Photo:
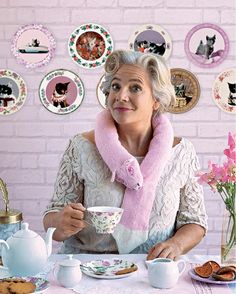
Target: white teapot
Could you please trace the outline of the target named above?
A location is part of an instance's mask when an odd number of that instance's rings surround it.
[[[2,244],[1,256],[2,256],[3,265],[7,267],[11,276],[31,276],[36,274],[43,270],[48,258],[51,254],[52,250],[52,235],[56,228],[49,228],[47,231],[45,240],[35,232],[28,229],[29,225],[28,223],[23,223],[22,228],[6,240],[0,240],[0,244]]]
[[[180,275],[184,272],[186,265],[184,260],[173,261],[172,259],[166,258],[157,258],[152,260],[146,261],[146,262],[148,269],[148,275],[149,281],[152,286],[156,288],[171,288],[175,286],[178,280]],[[180,271],[178,265],[181,264],[182,262],[182,268]]]

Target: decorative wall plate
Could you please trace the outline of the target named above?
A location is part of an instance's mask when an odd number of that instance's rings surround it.
[[[69,49],[69,53],[73,60],[80,66],[85,68],[89,68],[89,69],[101,66],[104,64],[107,58],[113,50],[113,41],[109,32],[103,27],[97,24],[90,23],[86,24],[83,24],[72,33],[69,39],[68,45]]]
[[[97,98],[100,104],[103,108],[106,108],[106,96],[102,91],[100,88],[101,84],[103,83],[105,79],[105,75],[103,75],[100,79],[96,89],[96,92]]]
[[[63,69],[59,69],[51,72],[46,75],[41,82],[39,89],[39,96],[42,103],[48,110],[54,113],[59,114],[66,114],[70,113],[74,111],[79,107],[82,102],[84,95],[84,87],[78,75],[68,70]]]
[[[166,31],[160,26],[152,24],[148,24],[140,27],[133,33],[129,39],[129,48],[132,50],[141,52],[146,53],[153,53],[159,55],[160,55],[166,60],[168,59],[171,53],[172,49],[172,42],[170,36],[167,31]]]
[[[185,51],[188,57],[192,62],[198,66],[206,68],[215,66],[221,63],[226,57],[228,53],[229,49],[229,41],[228,37],[224,31],[219,27],[213,24],[205,23],[196,26],[191,29],[187,35],[185,41]]]
[[[236,68],[231,68],[233,69],[229,69],[225,70],[218,75],[213,85],[212,92],[213,99],[217,106],[221,109],[226,112],[235,114],[236,112]]]
[[[24,64],[28,68],[34,68],[42,66],[48,64],[54,53],[56,46],[55,40],[51,33],[43,25],[33,24],[29,24],[31,25],[26,25],[19,28],[19,29],[15,34],[12,41],[11,49],[13,54],[17,59],[20,63]]]
[[[180,68],[174,68],[172,69],[171,70],[171,81],[174,87],[176,96],[176,100],[175,105],[171,106],[168,111],[172,113],[181,113],[186,112],[192,109],[197,103],[199,99],[200,95],[200,86],[198,81],[194,74],[184,69]]]
[[[15,72],[7,69],[0,69],[0,115],[8,115],[14,113],[20,109],[23,105],[26,99],[27,95],[27,88],[25,83],[21,76]]]

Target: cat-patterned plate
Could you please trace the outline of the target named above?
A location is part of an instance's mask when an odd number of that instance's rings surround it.
[[[101,87],[100,89],[102,83],[105,81],[105,77],[103,74],[102,77],[101,77],[97,86],[96,91],[97,98],[100,104],[103,108],[106,108],[106,95],[102,92]],[[107,94],[108,96],[108,93]]]
[[[25,25],[19,28],[15,34],[12,41],[11,50],[13,54],[17,59],[20,63],[24,64],[28,68],[33,68],[40,67],[47,64],[53,56],[56,47],[56,43],[54,38],[47,28],[42,25],[38,24],[31,24],[29,25]]]
[[[176,98],[175,104],[170,107],[169,107],[168,111],[172,113],[183,113],[188,111],[192,109],[197,103],[199,99],[200,95],[200,86],[198,81],[195,75],[188,71],[184,69],[180,68],[174,68],[172,69],[171,70],[171,81],[173,85],[175,90]]]
[[[27,95],[27,88],[25,83],[21,76],[15,72],[11,70],[7,69],[0,69],[0,115],[8,115],[16,112],[22,107],[25,102]]]
[[[130,36],[129,41],[129,47],[131,50],[138,51],[144,53],[151,53],[162,56],[166,61],[169,57],[171,53],[172,49],[172,42],[170,36],[167,31],[160,26],[152,24],[147,24],[140,27]]]
[[[84,87],[82,82],[78,75],[68,70],[63,69],[59,69],[51,72],[46,75],[41,82],[39,89],[39,96],[42,103],[48,110],[54,113],[59,114],[66,114],[70,113],[74,111],[79,107],[82,102],[84,95]]]
[[[213,24],[205,23],[196,26],[191,29],[187,35],[185,41],[185,51],[189,59],[196,65],[205,68],[214,67],[221,63],[226,57],[228,53],[229,49],[229,40],[226,34],[221,28]]]
[[[81,67],[90,69],[95,68],[102,66],[105,62],[107,58],[113,50],[113,41],[109,32],[103,27],[97,24],[89,23],[87,24],[83,24],[72,33],[69,39],[68,44],[69,53],[75,63],[76,62]]]
[[[213,85],[212,92],[213,99],[217,106],[222,110],[229,113],[235,114],[236,112],[236,68],[231,68],[233,69],[229,69],[225,70],[218,75]]]

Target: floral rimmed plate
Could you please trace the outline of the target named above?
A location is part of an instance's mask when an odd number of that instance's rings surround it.
[[[229,41],[228,37],[224,31],[218,26],[213,24],[206,23],[200,24],[192,28],[187,35],[185,41],[185,51],[188,57],[192,62],[198,66],[206,68],[213,67],[221,63],[226,57],[228,53],[229,49]]]
[[[100,88],[101,84],[104,82],[105,78],[104,74],[100,79],[96,89],[96,92],[97,98],[100,104],[103,108],[106,108],[106,96],[102,91]]]
[[[200,95],[200,86],[198,81],[194,74],[184,69],[180,68],[175,68],[171,69],[171,81],[173,85],[175,90],[176,98],[175,105],[170,106],[168,110],[168,111],[172,113],[183,113],[188,111],[192,109],[197,103],[199,99]]]
[[[82,82],[78,75],[68,70],[63,69],[59,69],[51,72],[46,75],[41,82],[39,89],[39,96],[41,101],[45,108],[50,111],[57,114],[66,114],[70,113],[74,111],[79,107],[82,102],[84,95],[84,87]]]
[[[22,107],[25,102],[27,95],[27,88],[25,83],[21,76],[15,72],[11,70],[7,69],[0,69],[0,115],[8,115],[16,112]]]
[[[96,260],[81,264],[81,269],[83,273],[89,276],[100,279],[118,279],[127,277],[135,273],[138,269],[138,267],[133,263],[128,261],[115,258],[114,259],[106,260]]]
[[[97,24],[91,23],[82,25],[73,32],[70,37],[68,43],[69,53],[75,63],[76,62],[81,67],[90,69],[98,67],[103,65],[110,54],[113,50],[113,41],[109,32],[103,27]]]
[[[138,51],[144,53],[151,53],[156,54],[161,56],[166,60],[168,59],[171,53],[172,49],[172,42],[170,36],[166,30],[160,26],[152,24],[147,24],[140,27],[133,33],[129,39],[129,48],[135,51]]]
[[[34,292],[32,293],[42,293],[48,289],[50,285],[49,281],[46,280],[41,278],[33,277],[23,277],[22,279],[26,280],[27,282],[31,282],[36,285],[36,288]],[[6,280],[8,281],[12,279],[14,280],[20,277],[11,277],[13,278],[1,279],[0,280],[1,283],[3,281]]]
[[[190,269],[188,273],[189,273],[190,277],[195,280],[202,282],[216,284],[220,285],[229,284],[235,284],[236,282],[236,280],[230,281],[218,281],[214,279],[211,277],[207,278],[203,278],[199,276],[195,273],[193,269]]]
[[[225,70],[218,75],[213,85],[212,92],[213,99],[217,106],[222,110],[229,113],[235,114],[236,112],[236,68],[231,68],[233,69],[229,69]]]
[[[56,43],[53,35],[49,32],[47,28],[40,24],[31,24],[20,27],[15,34],[12,41],[11,50],[13,54],[17,59],[20,63],[24,64],[28,68],[33,68],[40,67],[47,64],[53,56],[56,47]]]

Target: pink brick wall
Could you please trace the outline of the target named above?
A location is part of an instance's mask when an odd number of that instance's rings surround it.
[[[102,68],[92,70],[80,69],[69,57],[67,47],[67,41],[70,34],[77,26],[87,22],[92,22],[102,24],[110,31],[116,48],[128,49],[127,40],[132,33],[139,25],[147,23],[155,23],[164,27],[170,33],[173,43],[172,55],[168,61],[170,67],[182,67],[191,71],[198,77],[201,87],[201,97],[197,106],[192,110],[186,113],[177,115],[170,115],[177,136],[185,136],[194,143],[202,165],[205,169],[209,159],[218,162],[222,161],[222,149],[226,146],[228,130],[235,131],[235,117],[221,111],[215,105],[211,97],[211,86],[218,73],[235,65],[236,37],[235,29],[236,17],[235,0],[224,1],[220,0],[209,1],[201,0],[93,0],[0,0],[0,68],[8,68],[20,73],[28,85],[28,98],[23,108],[18,112],[12,115],[0,118],[0,175],[8,184],[11,206],[22,210],[26,221],[30,222],[31,228],[42,233],[42,213],[53,191],[53,186],[60,158],[70,137],[79,132],[93,128],[95,115],[102,109],[97,101],[95,93],[97,84],[102,73]],[[84,83],[86,92],[84,100],[80,108],[75,112],[65,116],[61,116],[48,112],[40,103],[37,90],[40,82],[46,73],[57,68],[65,68],[78,73]],[[13,35],[20,25],[34,23],[43,23],[54,35],[57,43],[56,56],[48,65],[39,69],[29,70],[18,64],[10,52],[10,43]],[[211,69],[206,69],[195,66],[187,58],[184,51],[184,41],[187,33],[194,26],[203,22],[209,22],[217,24],[223,28],[230,38],[230,50],[227,59],[220,65]],[[191,253],[219,254],[221,216],[223,212],[223,205],[218,196],[213,194],[209,189],[205,187],[205,200],[209,217],[209,232],[206,238]]]

